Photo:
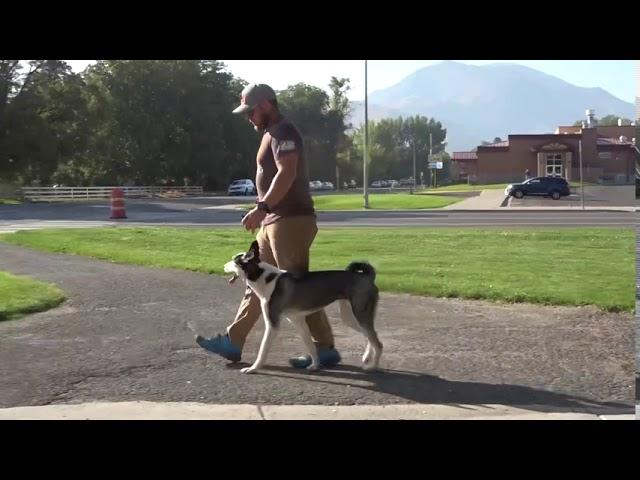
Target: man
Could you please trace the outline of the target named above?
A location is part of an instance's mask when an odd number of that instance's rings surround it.
[[[256,205],[241,221],[246,230],[260,229],[256,239],[259,244],[260,259],[285,270],[303,269],[308,271],[310,248],[317,232],[315,212],[309,188],[309,179],[302,137],[296,127],[279,112],[275,91],[265,84],[251,84],[242,91],[241,105],[232,112],[246,115],[262,138],[257,157],[256,185],[258,194]],[[233,323],[227,327],[227,334],[207,339],[199,336],[195,339],[199,345],[234,362],[239,362],[246,338],[261,314],[260,300],[247,288]],[[306,319],[317,350],[321,366],[330,367],[340,362],[341,358],[334,346],[334,338],[324,310],[309,315]],[[310,355],[290,358],[289,363],[296,368],[305,368],[311,364]]]

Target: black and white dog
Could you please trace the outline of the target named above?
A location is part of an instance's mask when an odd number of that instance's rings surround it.
[[[265,330],[257,358],[252,366],[242,369],[242,373],[252,373],[264,366],[282,317],[286,317],[297,329],[312,360],[309,370],[317,370],[319,366],[318,354],[304,316],[320,310],[338,300],[342,320],[350,327],[364,335],[368,341],[362,358],[364,370],[371,371],[377,369],[383,347],[374,328],[374,322],[379,295],[378,290],[374,282],[376,273],[373,267],[367,263],[352,263],[343,271],[292,272],[281,270],[260,260],[258,243],[254,240],[248,252],[238,254],[224,266],[225,273],[233,273],[230,283],[241,277],[260,299],[265,326]]]

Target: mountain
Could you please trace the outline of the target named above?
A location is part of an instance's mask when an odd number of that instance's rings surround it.
[[[369,96],[369,119],[374,120],[390,116],[426,115],[442,122],[448,132],[447,141],[449,151],[470,150],[485,140],[491,140],[495,137],[506,138],[508,134],[538,133],[553,133],[558,125],[569,125],[577,120],[585,118],[585,109],[594,109],[598,118],[611,114],[633,119],[635,115],[633,104],[619,99],[601,88],[584,88],[573,85],[558,78],[521,65],[500,63],[481,66],[474,66],[450,61],[446,61],[419,70],[389,88],[373,92]],[[350,121],[357,127],[364,121],[363,102],[352,102],[352,113]]]

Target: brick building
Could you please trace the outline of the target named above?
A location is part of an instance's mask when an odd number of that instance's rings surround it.
[[[583,181],[607,184],[633,184],[635,180],[635,165],[639,155],[633,144],[636,136],[636,126],[595,126],[589,120],[589,126],[559,126],[554,134],[527,134],[509,135],[508,140],[494,144],[478,146],[476,152],[454,152],[452,156],[452,178],[456,181],[469,181],[480,184],[522,182],[528,169],[530,176],[560,176],[570,181],[580,181],[580,140],[582,143]]]

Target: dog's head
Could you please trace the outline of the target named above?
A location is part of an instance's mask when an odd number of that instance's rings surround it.
[[[237,278],[241,278],[244,280],[256,281],[260,276],[264,270],[259,266],[260,261],[259,254],[259,247],[257,241],[253,241],[249,250],[245,253],[239,253],[234,256],[232,260],[224,265],[224,272],[233,274],[228,283],[233,283]]]

